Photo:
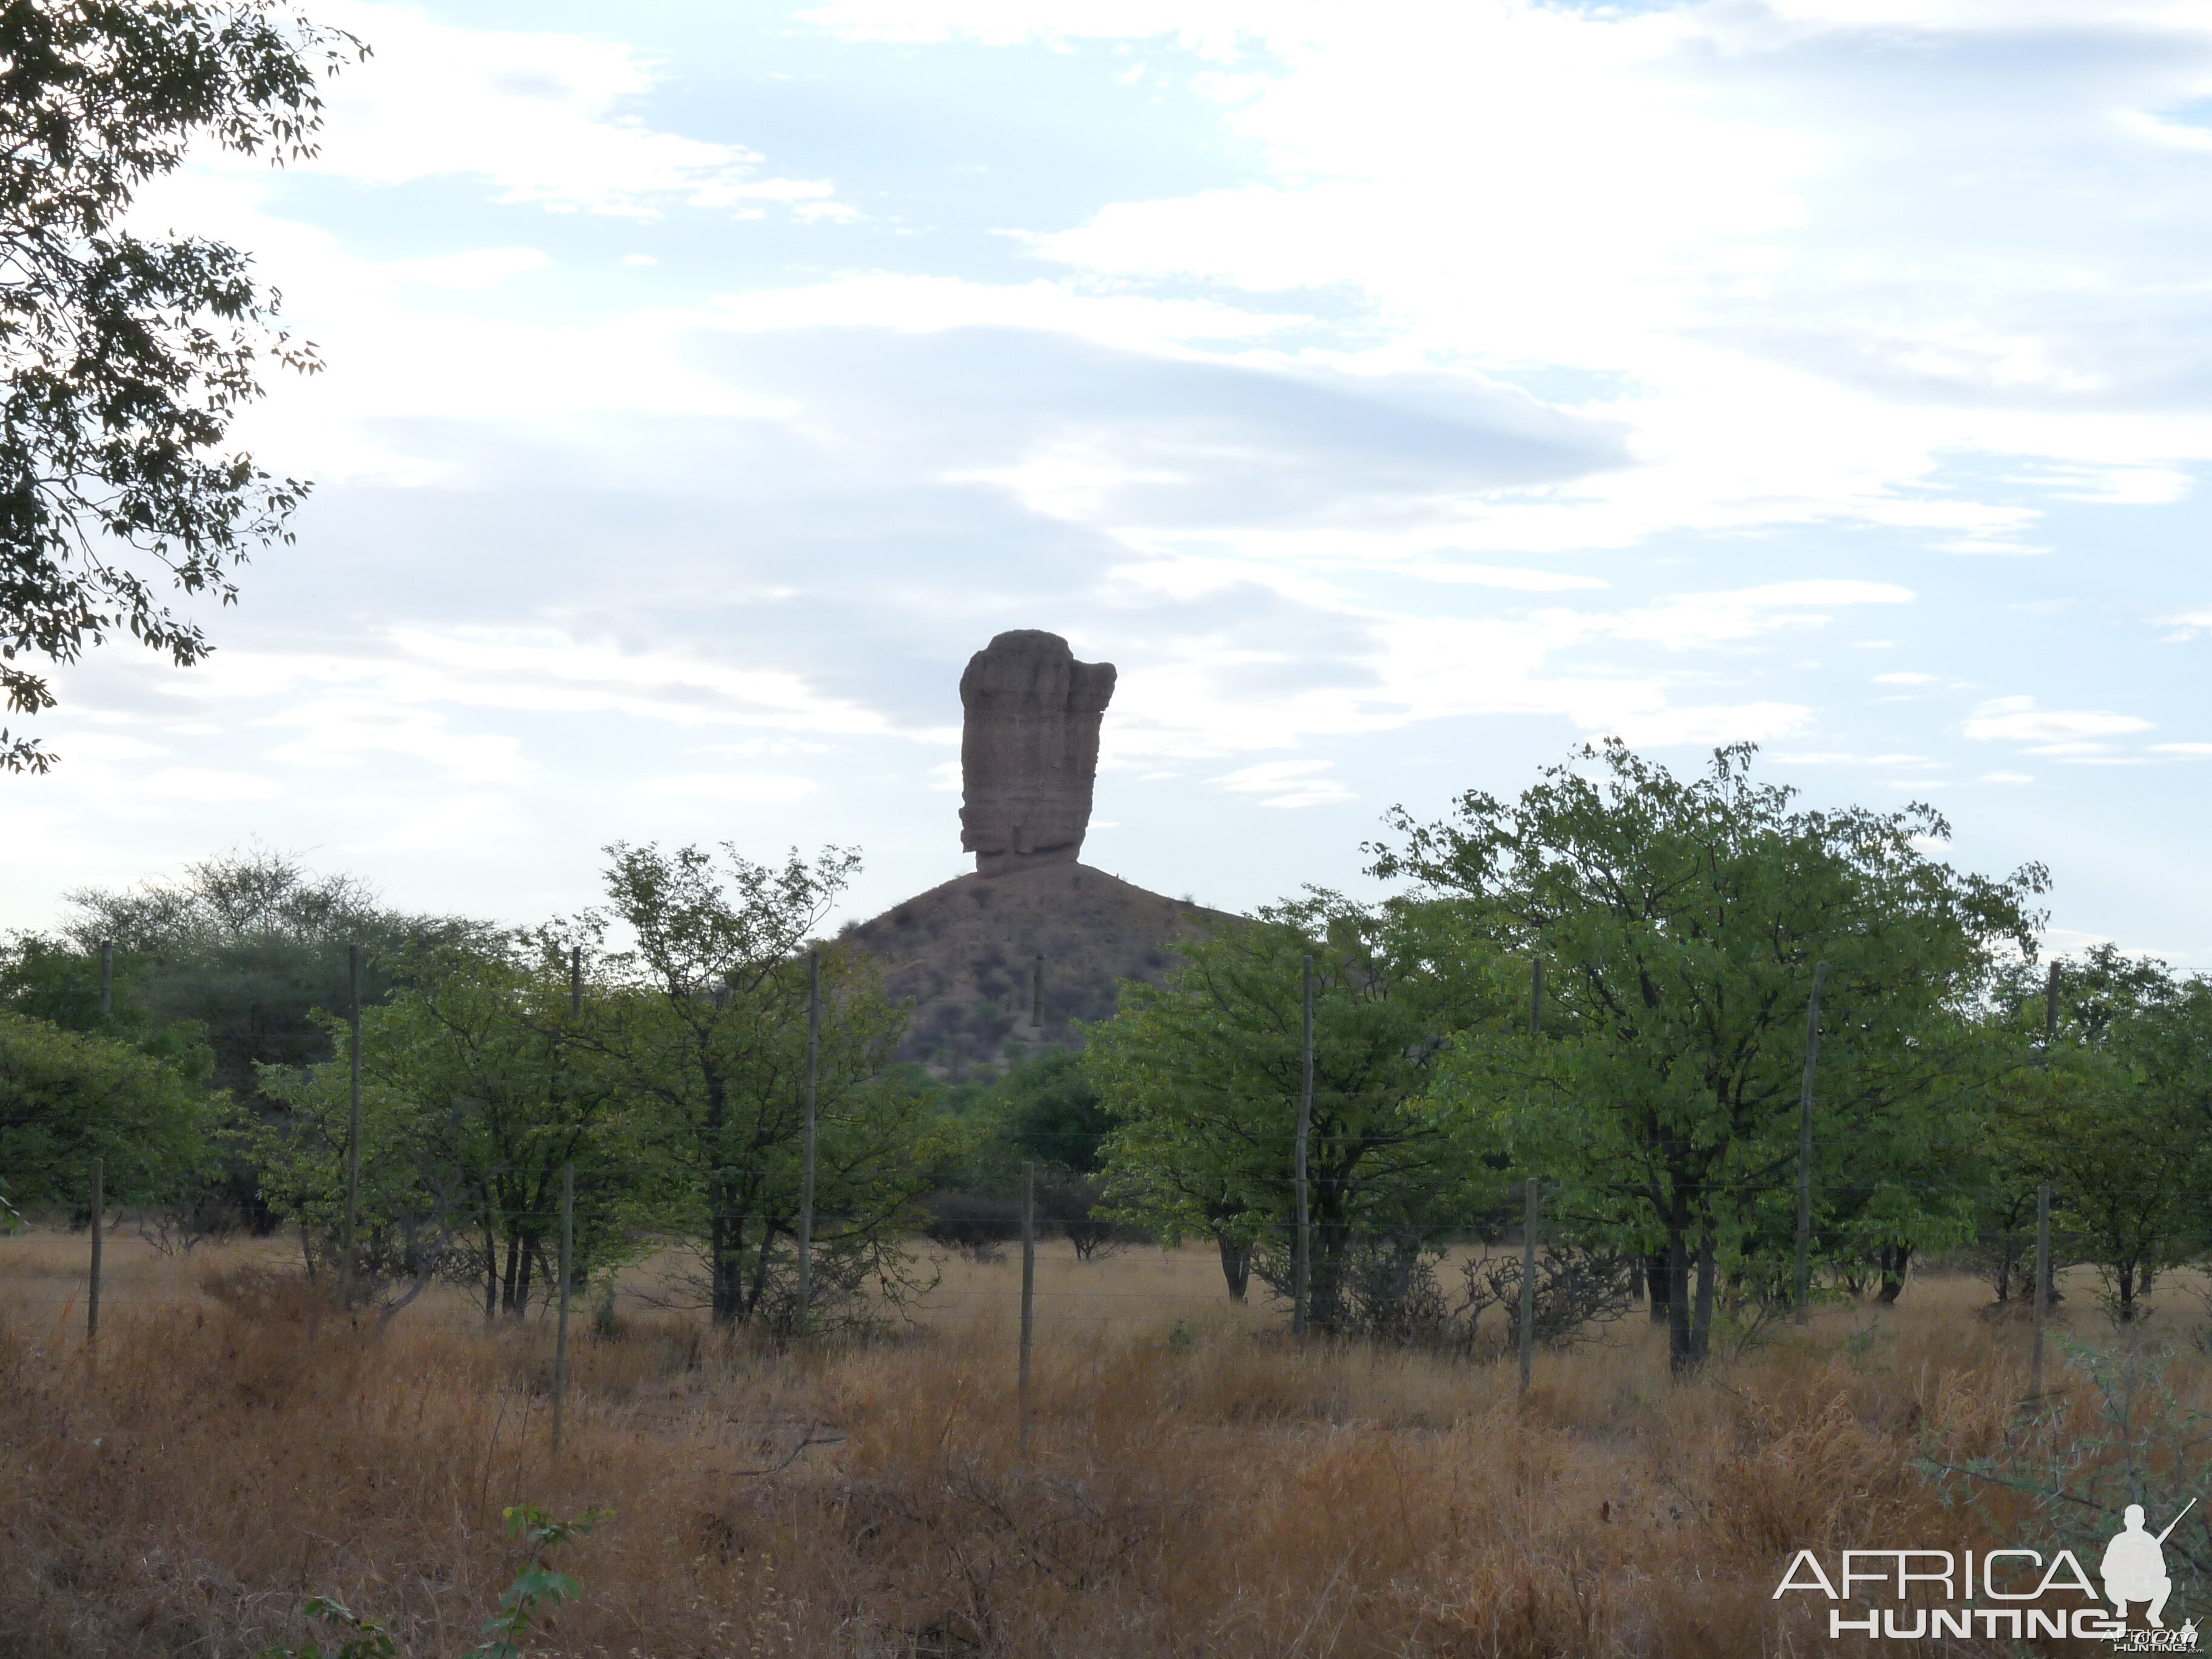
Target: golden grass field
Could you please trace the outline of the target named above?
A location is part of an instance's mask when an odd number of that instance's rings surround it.
[[[2027,1390],[2027,1328],[1977,1316],[1988,1292],[1969,1278],[1916,1277],[1896,1308],[1837,1310],[1680,1384],[1667,1378],[1662,1334],[1637,1312],[1601,1346],[1540,1356],[1525,1401],[1513,1365],[1316,1345],[1293,1351],[1267,1310],[1229,1304],[1211,1251],[1145,1249],[1086,1265],[1055,1244],[1042,1250],[1033,1433],[1021,1453],[1015,1399],[1018,1261],[945,1263],[942,1285],[896,1338],[786,1346],[710,1340],[698,1320],[623,1305],[619,1337],[599,1338],[577,1310],[565,1453],[550,1447],[550,1324],[489,1329],[458,1293],[428,1296],[373,1340],[286,1276],[221,1299],[202,1288],[209,1274],[292,1268],[281,1243],[207,1246],[186,1261],[157,1258],[125,1229],[111,1235],[98,1363],[82,1344],[85,1234],[0,1238],[0,1659],[234,1659],[316,1636],[297,1609],[321,1593],[387,1620],[409,1659],[463,1654],[519,1564],[499,1512],[518,1500],[615,1515],[559,1559],[584,1585],[532,1650],[571,1656],[1061,1656],[1103,1658],[1838,1654],[1808,1598],[1770,1599],[1792,1553],[1864,1544],[1989,1547],[1967,1511],[1943,1509],[1911,1468],[1922,1450],[1966,1456],[1991,1445]],[[2165,1283],[2145,1340],[2184,1340],[2202,1313]],[[2212,1402],[2212,1365],[2184,1343],[2173,1375],[2188,1397]],[[2004,1648],[1887,1642],[1885,1653],[2001,1652]],[[2082,1294],[2069,1304],[2084,1335],[2103,1326]]]

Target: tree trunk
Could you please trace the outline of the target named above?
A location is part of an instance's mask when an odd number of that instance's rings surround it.
[[[2136,1301],[2138,1286],[2136,1264],[2130,1260],[2116,1264],[2115,1279],[2118,1299],[2118,1321],[2123,1323],[2130,1322],[2136,1316]]]
[[[487,1223],[484,1233],[484,1270],[485,1279],[484,1317],[488,1324],[495,1320],[498,1313],[500,1278],[496,1237],[492,1227]]]
[[[1629,1296],[1631,1304],[1642,1303],[1645,1297],[1645,1270],[1644,1258],[1639,1255],[1631,1259],[1629,1275]]]
[[[1668,1254],[1663,1250],[1651,1253],[1641,1259],[1644,1279],[1649,1298],[1649,1317],[1653,1323],[1664,1323],[1668,1321],[1670,1299]]]
[[[748,1322],[761,1308],[769,1280],[774,1242],[777,1230],[770,1218],[764,1214],[762,1239],[757,1254],[752,1286],[744,1303],[744,1316]]]
[[[738,1323],[742,1310],[742,1267],[738,1254],[743,1246],[743,1226],[738,1218],[734,1182],[719,1166],[723,1155],[722,1133],[727,1117],[727,1082],[702,1043],[702,1065],[706,1096],[703,1142],[710,1165],[705,1188],[709,1212],[710,1289],[711,1319],[714,1325],[727,1330]]]
[[[742,1231],[730,1213],[732,1200],[724,1182],[717,1180],[709,1182],[709,1201],[713,1211],[709,1226],[711,1316],[715,1325],[726,1328],[737,1323],[742,1307]]]
[[[533,1264],[538,1249],[539,1239],[536,1234],[526,1234],[522,1236],[522,1247],[520,1258],[514,1312],[517,1318],[526,1317],[528,1312],[532,1291],[532,1280]]]
[[[1332,1334],[1342,1329],[1346,1312],[1343,1297],[1345,1262],[1350,1243],[1351,1228],[1341,1218],[1341,1205],[1331,1201],[1337,1191],[1333,1182],[1317,1182],[1319,1202],[1312,1219],[1307,1316],[1309,1329]]]
[[[1885,1245],[1880,1250],[1881,1287],[1878,1298],[1883,1304],[1894,1304],[1901,1293],[1912,1249],[1911,1245]]]
[[[517,1316],[516,1289],[520,1275],[520,1259],[521,1240],[519,1233],[510,1233],[508,1237],[501,1300],[501,1311],[511,1316]]]
[[[1668,1221],[1668,1289],[1666,1313],[1669,1333],[1669,1370],[1678,1374],[1694,1369],[1697,1358],[1692,1345],[1691,1318],[1690,1264],[1687,1207],[1678,1200]]]
[[[1702,1364],[1709,1356],[1717,1275],[1715,1259],[1715,1239],[1710,1226],[1701,1235],[1697,1253],[1697,1279],[1691,1342],[1694,1364]]]
[[[1229,1296],[1238,1304],[1247,1303],[1251,1261],[1251,1248],[1249,1243],[1234,1240],[1225,1236],[1217,1236],[1217,1241],[1222,1268]]]

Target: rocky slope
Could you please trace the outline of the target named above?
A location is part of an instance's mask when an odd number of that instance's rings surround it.
[[[880,957],[892,997],[915,1004],[901,1058],[924,1061],[957,1078],[975,1066],[1048,1047],[1079,1044],[1073,1022],[1102,1020],[1115,1012],[1117,981],[1127,977],[1157,983],[1172,965],[1177,942],[1237,920],[1230,915],[1154,893],[1080,863],[1056,862],[1014,868],[994,877],[964,874],[847,930],[844,937]],[[1042,954],[1042,1026],[1033,1024],[1034,977],[1038,955]]]

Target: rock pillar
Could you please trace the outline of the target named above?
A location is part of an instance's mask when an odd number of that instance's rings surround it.
[[[963,710],[962,846],[975,854],[978,874],[989,877],[1038,863],[1074,861],[1080,853],[1091,809],[1102,718],[1116,682],[1113,665],[1078,663],[1065,640],[1048,632],[1021,630],[1000,634],[972,658],[959,684]]]

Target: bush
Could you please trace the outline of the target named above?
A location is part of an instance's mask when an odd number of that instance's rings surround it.
[[[1595,1337],[1592,1327],[1619,1321],[1630,1306],[1628,1262],[1619,1255],[1569,1245],[1543,1249],[1538,1254],[1533,1306],[1535,1340],[1549,1347],[1563,1347]],[[1504,1310],[1506,1346],[1518,1346],[1522,1261],[1516,1255],[1473,1259],[1463,1270],[1468,1289],[1466,1315],[1468,1339],[1471,1346],[1481,1311],[1498,1304]]]
[[[922,1230],[925,1237],[942,1248],[959,1252],[980,1262],[997,1260],[1006,1244],[1019,1239],[1021,1233],[1021,1206],[1018,1200],[995,1197],[944,1188],[926,1197],[921,1205],[926,1218]]]

